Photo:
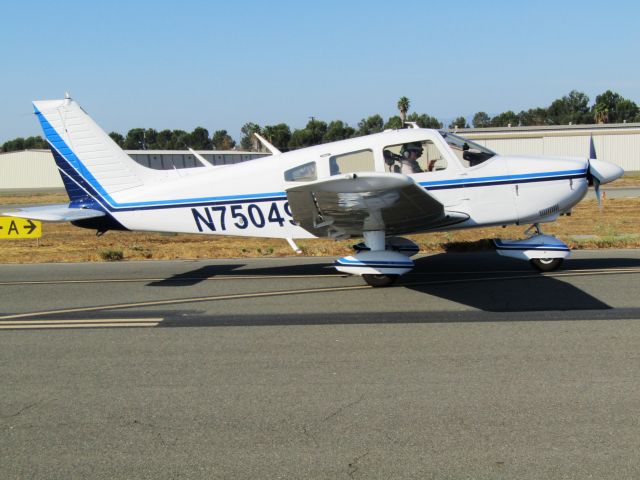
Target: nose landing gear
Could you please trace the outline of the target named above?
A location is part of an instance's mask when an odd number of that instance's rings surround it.
[[[545,272],[553,271],[560,267],[564,259],[562,258],[533,258],[529,261],[534,267],[540,271]]]
[[[520,240],[504,240],[498,239],[494,241],[497,253],[501,255],[529,261],[533,267],[543,272],[547,272],[555,270],[560,267],[564,259],[570,255],[570,249],[564,242],[552,236],[543,234],[538,223],[536,223],[527,229],[524,234],[528,234],[534,228],[535,234],[529,236],[528,238]]]

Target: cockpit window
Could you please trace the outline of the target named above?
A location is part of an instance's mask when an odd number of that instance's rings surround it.
[[[454,134],[444,131],[439,131],[440,134],[452,149],[453,151],[465,167],[473,167],[482,163],[496,155],[496,153],[476,143]]]

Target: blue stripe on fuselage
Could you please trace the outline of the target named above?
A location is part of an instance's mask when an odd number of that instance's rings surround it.
[[[544,172],[527,174],[496,176],[491,177],[469,178],[448,180],[425,182],[419,182],[419,185],[424,187],[429,190],[433,190],[464,187],[467,188],[503,185],[510,184],[560,180],[566,179],[587,177],[587,168],[583,169],[559,171],[555,172]]]

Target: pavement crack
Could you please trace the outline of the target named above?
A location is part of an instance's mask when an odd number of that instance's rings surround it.
[[[364,397],[364,395],[363,394],[360,398],[348,404],[342,406],[337,409],[336,410],[325,417],[321,419],[320,423],[324,423],[340,414],[345,410],[350,408],[358,404],[363,401]]]
[[[135,419],[130,421],[128,420],[124,423],[139,426],[148,430],[157,440],[159,444],[163,447],[175,447],[177,442],[175,441],[171,442],[164,436],[159,428],[153,423],[149,423],[145,422]]]
[[[5,419],[14,418],[35,407],[42,403],[43,402],[39,401],[27,405],[16,412],[11,414],[5,415],[0,415],[0,418]]]
[[[305,436],[311,440],[316,448],[319,448],[320,446],[315,437],[308,429],[306,425],[303,425],[302,430]]]
[[[354,476],[359,469],[360,465],[359,464],[360,461],[366,457],[369,453],[369,451],[366,451],[366,452],[358,456],[357,456],[348,464],[349,470],[347,473],[350,478],[354,478]]]

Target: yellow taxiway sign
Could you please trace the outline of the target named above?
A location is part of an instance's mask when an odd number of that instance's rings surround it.
[[[0,217],[0,239],[40,238],[42,235],[42,231],[41,222],[28,219],[24,219],[11,217]]]

